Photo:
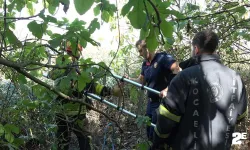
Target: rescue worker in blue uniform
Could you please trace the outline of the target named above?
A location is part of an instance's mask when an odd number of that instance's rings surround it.
[[[145,40],[138,40],[135,45],[137,48],[140,56],[144,58],[141,69],[141,72],[138,78],[134,79],[132,78],[128,78],[134,81],[138,82],[147,86],[150,88],[160,91],[161,91],[160,95],[148,91],[148,100],[146,114],[151,120],[152,123],[156,123],[156,112],[155,110],[159,107],[160,101],[162,97],[166,96],[167,88],[170,82],[173,77],[179,70],[178,64],[177,63],[175,59],[170,55],[165,52],[152,52],[148,50]],[[154,131],[153,127],[147,127],[147,136],[149,140],[152,140]]]
[[[217,34],[210,30],[206,30],[196,34],[192,40],[193,54],[198,58],[198,62],[193,62],[191,66],[182,64],[186,68],[175,76],[171,82],[168,88],[167,96],[165,97],[157,110],[157,122],[156,124],[153,143],[153,149],[163,149],[162,145],[166,144],[174,150],[229,150],[232,143],[232,136],[236,123],[240,121],[247,116],[247,96],[245,86],[239,74],[233,70],[227,67],[222,64],[219,57],[216,53],[219,41]]]

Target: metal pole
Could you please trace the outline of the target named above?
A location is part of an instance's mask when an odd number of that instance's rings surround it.
[[[119,107],[116,105],[104,99],[103,99],[100,97],[96,95],[91,93],[87,93],[87,96],[99,101],[104,103],[112,107],[117,109],[122,112],[131,116],[135,118],[137,118],[137,115],[126,110],[120,107]],[[151,126],[154,127],[155,127],[155,124],[151,123]]]
[[[156,94],[160,94],[160,92],[151,88],[147,87],[148,86],[143,86],[143,85],[128,79],[118,75],[113,74],[113,76],[119,79],[121,79],[136,86],[142,88],[146,89],[147,90]]]

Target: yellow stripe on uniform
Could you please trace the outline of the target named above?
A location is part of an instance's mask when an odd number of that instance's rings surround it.
[[[237,120],[241,120],[243,118],[247,116],[248,108],[248,106],[246,110],[246,111],[238,117],[237,116]]]
[[[174,114],[173,114],[166,109],[163,105],[160,105],[159,107],[159,111],[160,115],[162,115],[176,122],[179,122],[181,117]]]
[[[95,88],[96,93],[94,94],[100,95],[104,86],[100,84],[97,84]]]
[[[154,129],[154,130],[157,135],[161,138],[166,138],[170,135],[168,134],[160,134],[156,126]]]

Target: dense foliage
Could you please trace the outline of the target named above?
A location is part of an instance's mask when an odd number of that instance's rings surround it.
[[[46,146],[53,147],[55,135],[56,127],[54,123],[54,112],[59,109],[54,103],[54,98],[58,95],[62,96],[69,100],[85,104],[84,100],[72,99],[68,97],[63,90],[69,85],[71,77],[77,80],[82,84],[76,88],[82,89],[92,80],[91,75],[95,77],[94,80],[99,81],[110,72],[109,67],[113,69],[118,73],[128,73],[134,76],[139,74],[140,65],[132,65],[138,63],[134,50],[134,43],[136,39],[129,34],[138,30],[140,39],[146,39],[150,52],[157,49],[166,50],[175,56],[179,61],[189,57],[190,47],[190,41],[195,33],[204,29],[210,28],[216,31],[220,37],[220,53],[225,63],[241,71],[248,77],[249,75],[249,66],[238,67],[235,63],[248,63],[249,58],[250,26],[250,0],[232,1],[227,1],[221,0],[215,1],[207,0],[203,7],[192,1],[170,0],[129,0],[116,2],[119,0],[67,0],[0,0],[0,6],[1,10],[0,19],[0,41],[1,45],[0,52],[1,85],[0,90],[0,145],[6,146],[10,148],[17,148],[23,145],[29,138],[37,138]],[[90,59],[85,59],[81,58],[78,65],[84,70],[80,76],[72,74],[62,82],[59,89],[54,88],[53,82],[46,78],[47,72],[53,68],[66,69],[73,66],[66,66],[67,56],[63,62],[61,58],[65,53],[65,46],[62,42],[67,40],[73,43],[79,42],[84,48],[90,44],[97,47],[101,46],[97,39],[93,39],[92,35],[97,30],[102,28],[102,22],[113,24],[113,30],[121,30],[119,24],[119,20],[126,20],[130,29],[128,35],[119,34],[117,38],[119,46],[117,50],[110,55],[114,57],[108,66],[104,62],[96,63]],[[82,15],[89,11],[93,11],[95,17],[90,24],[77,18],[72,23],[66,18],[56,18],[54,15],[57,10],[62,9],[66,14],[70,6],[74,7],[78,14]],[[32,34],[34,38],[19,39],[14,31],[16,27],[16,22],[20,22],[25,20],[29,20],[27,27]],[[130,99],[134,100],[138,98],[138,89],[129,86],[130,95]],[[22,10],[27,10],[30,16],[26,17],[18,16]],[[59,33],[54,33],[50,27],[56,27],[61,29],[65,32]],[[35,15],[37,6],[41,6],[43,9]],[[76,50],[77,44],[72,44],[73,54]],[[145,120],[139,119],[139,124]],[[114,78],[112,81],[110,84],[114,84]],[[138,145],[143,148],[145,145]]]

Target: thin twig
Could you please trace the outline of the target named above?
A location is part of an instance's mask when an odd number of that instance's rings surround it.
[[[5,51],[6,49],[6,44],[5,37],[6,39],[5,35],[6,37],[6,31],[7,25],[6,18],[4,18],[4,30],[2,34],[1,33],[2,37],[2,40],[0,53],[0,57],[2,56],[3,46]],[[4,0],[4,17],[8,16],[7,15],[7,5],[6,2],[7,4],[6,0]]]

